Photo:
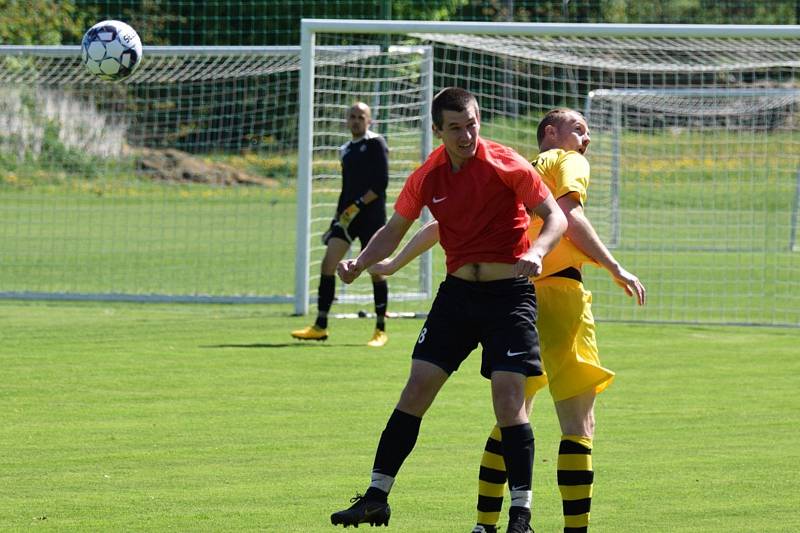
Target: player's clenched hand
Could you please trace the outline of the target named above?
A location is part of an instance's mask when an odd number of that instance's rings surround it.
[[[522,256],[514,266],[513,272],[516,277],[527,277],[538,276],[542,270],[542,257],[540,253],[530,250]]]
[[[347,284],[351,283],[360,275],[364,268],[357,264],[357,259],[347,259],[349,260],[340,261],[337,266],[337,274],[342,281]]]

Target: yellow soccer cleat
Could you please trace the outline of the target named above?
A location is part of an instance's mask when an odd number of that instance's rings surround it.
[[[372,337],[367,343],[368,346],[373,347],[381,347],[385,345],[388,341],[388,337],[386,333],[379,329],[375,329]]]
[[[327,329],[322,329],[315,325],[312,325],[299,330],[292,331],[291,336],[296,339],[301,340],[313,340],[322,341],[328,339],[328,334]]]

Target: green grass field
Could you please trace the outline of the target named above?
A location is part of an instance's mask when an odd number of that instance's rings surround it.
[[[0,304],[0,400],[4,409],[0,431],[0,531],[241,531],[330,532],[329,514],[367,485],[375,444],[407,375],[410,350],[422,324],[417,320],[390,320],[390,345],[375,351],[363,346],[373,327],[368,320],[335,320],[327,343],[298,344],[287,333],[309,320],[290,316],[287,306],[155,305],[87,303],[23,303],[4,300]],[[794,532],[800,530],[796,506],[800,401],[796,392],[800,364],[797,329],[600,323],[600,343],[604,362],[619,374],[613,386],[598,398],[595,452],[596,480],[592,530],[600,533],[681,532]],[[488,385],[479,375],[475,353],[445,387],[424,421],[417,447],[401,472],[393,491],[391,531],[467,532],[472,524],[478,462],[492,419]],[[538,399],[532,416],[537,440],[533,523],[538,533],[560,532],[560,502],[554,480],[558,429],[547,393]]]

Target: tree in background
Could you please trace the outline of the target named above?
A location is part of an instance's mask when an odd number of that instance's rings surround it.
[[[640,2],[629,0],[600,0],[596,2],[575,2],[569,7],[576,13],[575,22],[649,23],[692,24],[798,24],[797,11],[800,4],[797,0],[777,0],[756,2],[740,0],[663,0],[647,2]]]
[[[79,42],[87,26],[87,22],[90,18],[89,13],[80,11],[73,0],[64,0],[57,2],[50,0],[0,0],[0,44],[11,45],[44,45],[69,44]]]

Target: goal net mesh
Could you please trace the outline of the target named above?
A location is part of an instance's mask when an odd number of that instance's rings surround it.
[[[318,32],[317,43],[329,45],[343,39],[360,43],[402,42],[432,47],[434,60],[434,90],[459,85],[475,93],[481,106],[482,136],[508,144],[530,160],[537,154],[536,127],[541,116],[552,107],[568,106],[586,113],[593,138],[588,157],[593,168],[586,211],[600,234],[622,264],[642,278],[649,290],[648,306],[638,309],[602,269],[585,268],[586,285],[593,291],[595,315],[602,320],[800,325],[800,258],[796,245],[800,129],[800,40],[787,38],[561,37],[440,33],[362,36]],[[441,255],[434,262],[434,282],[442,278]]]
[[[297,166],[297,92],[300,58],[300,47],[146,47],[143,66],[124,82],[110,83],[93,78],[80,63],[78,47],[0,47],[0,211],[4,249],[0,271],[0,290],[5,297],[115,299],[182,301],[290,302],[294,299],[295,185]],[[337,47],[319,50],[320,64],[342,64],[364,55],[364,47]]]

